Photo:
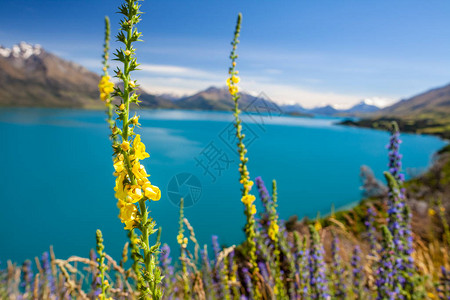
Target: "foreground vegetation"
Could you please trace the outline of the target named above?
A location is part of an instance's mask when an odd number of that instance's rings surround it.
[[[139,134],[139,116],[130,112],[130,104],[139,104],[138,85],[131,77],[131,72],[138,69],[135,44],[141,36],[136,27],[140,20],[140,6],[137,0],[125,0],[119,11],[123,17],[117,37],[123,48],[116,50],[115,57],[122,65],[113,72],[122,84],[114,86],[108,73],[109,24],[106,19],[105,52],[103,56],[103,75],[99,85],[100,97],[105,102],[111,136],[116,182],[115,189],[120,218],[130,241],[124,246],[122,258],[117,262],[107,254],[100,230],[96,234],[96,251],[91,251],[89,258],[71,257],[66,260],[57,259],[51,250],[35,260],[35,269],[29,260],[21,266],[9,263],[6,269],[0,271],[0,296],[4,299],[261,299],[450,299],[450,238],[445,193],[449,186],[449,150],[444,148],[434,168],[420,178],[406,183],[401,169],[400,136],[398,125],[390,124],[391,136],[388,146],[388,169],[385,173],[387,187],[366,176],[364,183],[368,198],[352,210],[335,213],[324,219],[285,222],[279,218],[276,180],[268,188],[261,177],[252,178],[247,165],[248,157],[240,115],[237,58],[241,19],[239,14],[230,56],[231,62],[227,84],[234,103],[235,132],[240,163],[238,170],[242,204],[246,221],[245,229],[246,239],[241,245],[221,247],[219,237],[213,235],[211,248],[199,244],[195,236],[195,230],[183,214],[183,202],[181,198],[178,241],[181,255],[176,262],[171,255],[171,249],[165,243],[162,247],[156,222],[149,213],[149,209],[161,196],[161,191],[148,180],[149,175],[141,162],[149,156]],[[264,209],[258,213],[255,204],[257,200],[256,193]]]

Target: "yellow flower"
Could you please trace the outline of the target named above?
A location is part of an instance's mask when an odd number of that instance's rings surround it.
[[[127,141],[123,141],[121,145],[122,150],[124,151],[128,151],[130,148],[130,143]]]
[[[440,205],[440,210],[441,212],[445,212],[445,207],[441,206]]]
[[[119,200],[117,204],[117,205],[120,210],[119,217],[122,222],[123,223],[136,220],[137,216],[137,208],[135,204],[134,204]]]
[[[434,209],[430,208],[428,210],[428,215],[430,216],[434,216],[436,213]]]
[[[231,78],[232,82],[235,84],[239,83],[240,79],[238,76],[233,75]]]
[[[113,165],[115,170],[117,173],[121,173],[125,168],[123,160],[121,160],[118,158],[116,158]]]
[[[231,95],[236,95],[238,92],[238,87],[236,86],[229,86],[229,91]]]
[[[275,284],[274,289],[275,290],[273,290],[275,295],[278,295],[279,293],[278,288]]]
[[[145,151],[146,148],[144,143],[141,142],[141,139],[139,134],[137,134],[134,139],[133,143],[134,157],[141,160],[149,157],[150,155],[147,153]]]
[[[132,230],[135,226],[136,222],[135,220],[131,220],[129,221],[125,221],[125,223],[124,221],[125,225],[124,229],[127,230]]]
[[[127,197],[127,191],[126,193],[123,183],[124,179],[125,181],[126,173],[121,173],[116,179],[116,185],[114,188],[115,193],[116,191],[115,197],[120,200],[125,200]]]
[[[144,166],[140,164],[136,159],[133,164],[132,171],[137,180],[147,179],[145,178],[151,176],[147,174]]]
[[[131,53],[131,51],[129,50],[127,50],[124,52],[126,56],[129,56]]]
[[[268,230],[268,234],[270,238],[274,241],[276,240],[279,229],[279,225],[276,222],[272,221]]]
[[[119,106],[119,110],[123,111],[125,109],[125,105],[123,103]]]
[[[113,84],[110,80],[110,76],[102,76],[98,86],[99,87],[100,95],[101,100],[104,101],[108,98],[109,98],[110,94],[114,91],[114,82]]]
[[[255,215],[256,213],[256,206],[255,205],[251,205],[250,212],[251,215]]]
[[[249,205],[251,205],[255,200],[255,196],[251,195],[246,195],[244,196],[243,196],[241,200],[244,204]]]
[[[130,80],[128,84],[130,85],[128,86],[131,86],[133,88],[136,86],[134,81],[132,81]]]
[[[131,120],[132,124],[136,126],[142,125],[139,123],[139,117],[135,115]]]
[[[436,297],[433,293],[429,292],[428,291],[427,295],[429,298],[433,299],[437,298]]]
[[[244,188],[249,191],[249,189],[250,191],[254,183],[252,182],[254,181],[247,181],[246,183],[245,181]]]
[[[183,238],[184,238],[182,233],[180,233],[179,235],[178,233],[177,240],[178,244],[180,244],[180,246],[183,242]]]
[[[316,231],[320,231],[322,228],[321,223],[318,221],[316,221],[314,226],[316,230]]]
[[[148,180],[142,187],[143,191],[144,189],[144,194],[147,198],[151,200],[156,201],[160,200],[161,196],[161,194],[160,189],[156,186],[151,185],[151,184]]]
[[[132,185],[128,191],[127,193],[131,198],[132,199],[131,202],[134,203],[138,201],[142,198],[142,190],[140,186],[138,185]]]

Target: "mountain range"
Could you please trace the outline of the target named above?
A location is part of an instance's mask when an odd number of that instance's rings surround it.
[[[10,49],[0,46],[0,106],[51,107],[102,108],[103,104],[98,99],[98,83],[100,76],[78,64],[68,61],[48,52],[38,45],[32,45],[22,42]],[[393,116],[402,117],[414,115],[438,114],[443,115],[450,113],[450,85],[430,90],[382,109],[363,101],[348,109],[337,109],[330,105],[310,109],[303,107],[299,104],[289,105],[278,105],[263,94],[256,96],[241,92],[240,106],[244,108],[249,107],[257,100],[263,99],[267,106],[274,107],[287,114],[304,115],[352,115],[376,117],[385,116]],[[154,95],[140,89],[141,106],[147,108],[183,109],[200,110],[231,110],[234,105],[226,87],[211,87],[191,95],[178,98],[172,95]],[[253,107],[249,109],[258,109]]]
[[[10,49],[0,46],[0,106],[27,107],[62,107],[85,108],[101,108],[102,104],[98,99],[98,90],[97,86],[100,76],[73,62],[68,61],[46,51],[39,45],[32,45],[22,42]],[[149,108],[206,110],[231,110],[234,105],[226,87],[210,87],[192,95],[181,97],[170,95],[155,95],[139,90],[142,107]],[[250,106],[258,100],[263,99],[268,106],[275,107],[285,113],[300,115],[320,114],[327,115],[333,115],[341,113],[352,114],[362,113],[379,109],[374,106],[369,106],[362,102],[348,110],[338,110],[330,106],[307,109],[298,104],[294,105],[283,105],[279,106],[263,95],[254,96],[242,91],[240,101],[241,107],[253,110],[258,109]]]

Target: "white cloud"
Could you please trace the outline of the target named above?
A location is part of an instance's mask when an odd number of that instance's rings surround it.
[[[337,93],[330,90],[322,91],[312,90],[296,85],[291,85],[281,82],[277,82],[277,73],[281,72],[279,69],[274,72],[266,72],[267,76],[246,76],[241,83],[242,90],[254,94],[265,93],[274,101],[281,104],[294,103],[298,103],[306,107],[313,107],[327,105],[329,104],[341,108],[347,108],[363,100],[370,102],[378,106],[385,106],[395,102],[396,97],[367,97],[367,95]],[[210,86],[224,86],[225,82],[225,75],[199,69],[175,65],[151,64],[141,64],[140,68],[142,71],[135,73],[142,87],[147,91],[154,94],[160,94],[167,93],[174,94],[179,96],[193,93],[205,89]]]
[[[255,81],[249,80],[242,83],[242,88],[256,93],[263,92],[267,95],[274,101],[281,104],[294,103],[298,103],[305,107],[315,107],[329,104],[350,106],[356,103],[363,98],[359,95],[350,95],[340,94],[328,91],[321,92],[305,89],[297,86],[293,86],[280,83],[262,83]]]
[[[172,94],[180,96],[195,93],[201,90],[205,89],[210,86],[221,86],[225,84],[219,80],[202,79],[192,78],[187,78],[172,76],[174,77],[157,77],[141,76],[140,74],[139,82],[144,90],[150,93],[155,94],[166,94],[164,93]]]
[[[215,73],[193,68],[190,68],[181,66],[169,65],[147,64],[142,64],[138,67],[144,72],[152,74],[156,74],[159,76],[173,76],[187,78],[194,78],[203,79],[212,78],[219,79],[220,75]]]
[[[398,98],[390,97],[369,97],[371,98],[366,98],[362,100],[367,104],[371,105],[375,105],[379,107],[385,107],[391,105],[399,100]]]

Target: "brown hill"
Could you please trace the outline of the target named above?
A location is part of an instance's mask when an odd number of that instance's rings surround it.
[[[399,116],[403,117],[435,115],[442,116],[450,114],[450,84],[445,86],[433,89],[407,99],[401,101],[383,109],[377,113],[377,115],[394,116]]]
[[[0,105],[5,106],[30,106],[53,107],[93,107],[102,105],[98,103],[98,90],[97,86],[100,76],[77,64],[62,59],[52,54],[47,52],[38,45],[30,45],[23,42],[14,46],[10,49],[0,47]]]

